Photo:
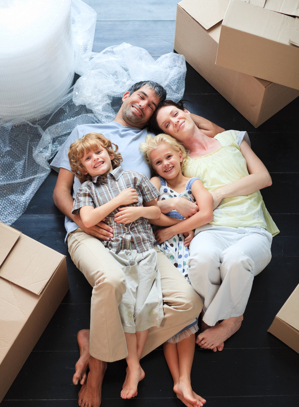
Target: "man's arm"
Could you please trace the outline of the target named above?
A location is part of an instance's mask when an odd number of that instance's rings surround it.
[[[107,240],[113,236],[112,230],[109,226],[102,222],[97,225],[90,228],[85,227],[82,222],[79,214],[72,214],[73,203],[72,190],[73,183],[74,179],[74,175],[69,171],[63,168],[61,168],[59,172],[56,184],[54,189],[53,196],[54,203],[61,212],[75,222],[84,232],[88,234],[96,237],[103,240]]]
[[[196,125],[206,136],[213,137],[222,132],[226,130],[224,129],[212,122],[200,116],[191,113],[191,116]]]

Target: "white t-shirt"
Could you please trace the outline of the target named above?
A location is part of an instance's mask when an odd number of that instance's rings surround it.
[[[51,166],[55,171],[59,172],[60,167],[71,171],[70,164],[68,158],[68,150],[71,144],[84,135],[93,132],[101,133],[106,137],[110,139],[113,143],[117,145],[122,156],[123,160],[121,164],[123,169],[136,171],[142,173],[150,179],[150,169],[143,156],[139,148],[140,143],[145,141],[146,136],[148,133],[147,129],[141,129],[130,127],[126,127],[114,121],[106,124],[100,124],[80,125],[75,128],[62,146],[53,160]],[[65,216],[65,226],[67,233],[67,235],[78,228],[77,224]],[[73,187],[73,197],[75,197],[77,190],[81,185],[77,177],[75,177]]]

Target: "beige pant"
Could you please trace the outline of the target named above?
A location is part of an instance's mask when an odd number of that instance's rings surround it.
[[[90,354],[97,359],[108,362],[120,360],[127,356],[127,348],[124,333],[118,308],[123,295],[126,290],[125,277],[119,265],[112,257],[99,240],[77,229],[69,235],[68,240],[69,253],[75,265],[84,275],[92,287],[90,333]],[[202,307],[202,302],[200,298],[186,281],[180,273],[162,253],[158,253],[158,265],[161,277],[164,311],[164,319],[160,328],[151,328],[142,355],[144,356],[166,341],[193,321],[200,314]]]

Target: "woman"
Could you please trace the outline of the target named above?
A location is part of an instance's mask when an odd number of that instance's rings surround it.
[[[271,259],[271,249],[272,237],[279,232],[264,204],[259,190],[271,185],[271,178],[266,168],[244,139],[248,133],[235,131],[225,131],[212,138],[204,134],[195,124],[190,114],[181,103],[177,104],[171,101],[165,101],[152,117],[149,127],[156,133],[163,132],[172,136],[182,143],[189,152],[189,156],[183,168],[184,175],[188,177],[196,176],[202,181],[204,186],[213,195],[214,216],[212,222],[197,229],[195,236],[190,245],[189,276],[192,285],[202,298],[204,303],[201,334],[197,338],[197,343],[204,349],[223,350],[224,342],[240,328],[254,278],[258,274],[267,266]],[[164,200],[159,205],[163,213],[170,210],[170,202]]]

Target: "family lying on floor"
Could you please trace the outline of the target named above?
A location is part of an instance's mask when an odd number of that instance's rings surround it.
[[[279,232],[264,204],[260,190],[271,185],[271,178],[266,168],[250,147],[247,133],[233,130],[226,131],[213,123],[186,110],[183,104],[167,100],[164,88],[155,82],[145,81],[134,84],[123,96],[122,104],[113,122],[105,124],[82,125],[75,128],[50,165],[59,173],[53,196],[55,204],[65,215],[66,239],[70,255],[74,263],[92,286],[90,328],[78,332],[80,355],[73,378],[74,384],[82,384],[78,402],[81,407],[99,407],[101,403],[101,389],[107,363],[126,358],[127,370],[121,394],[122,399],[129,399],[137,395],[138,384],[145,376],[139,360],[162,344],[174,384],[173,389],[177,396],[187,407],[204,405],[206,400],[194,392],[191,385],[191,370],[196,342],[201,348],[222,351],[226,340],[240,329],[254,279],[270,262],[272,237]]]

